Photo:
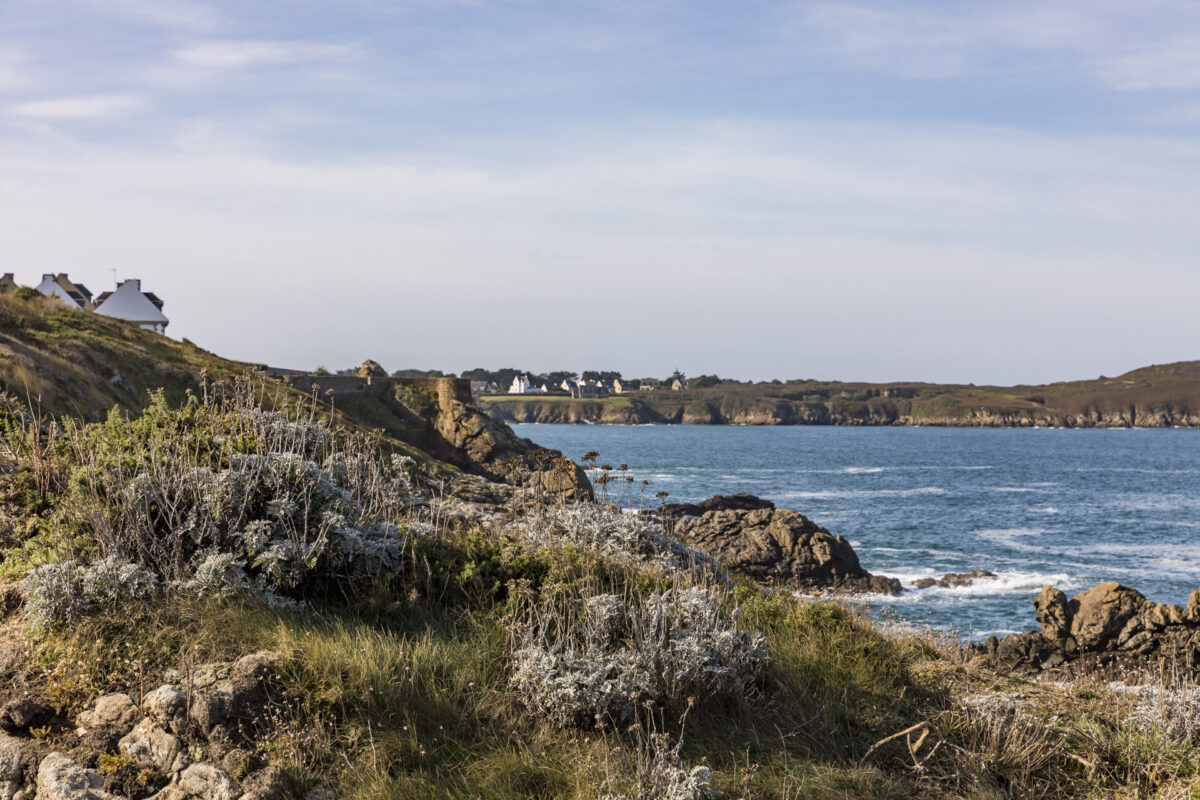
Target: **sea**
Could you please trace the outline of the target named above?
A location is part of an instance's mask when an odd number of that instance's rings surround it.
[[[1072,594],[1102,581],[1116,581],[1137,589],[1154,601],[1184,604],[1200,583],[1200,431],[1172,429],[980,429],[901,427],[806,427],[532,425],[513,425],[520,435],[579,460],[588,450],[600,453],[597,464],[628,465],[634,483],[632,507],[657,508],[656,492],[669,492],[668,502],[697,501],[718,494],[749,492],[800,512],[852,544],[866,570],[899,578],[906,586],[920,578],[984,568],[998,575],[963,588],[906,589],[899,597],[871,596],[865,599],[874,612],[974,640],[1037,628],[1032,601],[1046,583]]]

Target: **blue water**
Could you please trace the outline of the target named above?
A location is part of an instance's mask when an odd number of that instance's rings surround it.
[[[657,505],[652,494],[665,489],[673,501],[696,501],[719,493],[750,492],[796,510],[850,540],[867,570],[900,578],[906,584],[920,577],[988,568],[1000,576],[963,589],[932,589],[907,592],[895,599],[871,598],[910,622],[952,629],[972,638],[1036,628],[1032,600],[1046,582],[1072,593],[1105,580],[1118,580],[1161,602],[1184,603],[1200,581],[1200,431],[800,427],[516,425],[519,434],[576,459],[591,449],[602,454],[598,463],[627,464],[637,481],[649,480],[646,505]]]

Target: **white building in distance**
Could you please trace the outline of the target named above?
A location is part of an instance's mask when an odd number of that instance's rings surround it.
[[[42,282],[36,286],[35,290],[46,296],[54,297],[72,307],[80,309],[86,308],[92,302],[92,294],[84,285],[72,283],[66,273],[55,274],[43,274]]]
[[[162,312],[163,301],[152,293],[142,292],[140,279],[131,279],[119,283],[115,291],[102,293],[96,301],[95,313],[135,323],[142,328],[164,334],[169,321]]]

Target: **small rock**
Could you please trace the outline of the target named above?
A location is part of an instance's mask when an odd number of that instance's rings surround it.
[[[292,787],[291,780],[283,770],[277,766],[270,765],[253,773],[242,782],[243,788],[247,793],[242,800],[284,800],[292,796]]]
[[[178,733],[186,712],[186,705],[187,699],[184,693],[172,685],[163,685],[147,695],[143,702],[143,709],[156,722]]]
[[[24,782],[22,762],[28,749],[28,743],[24,740],[0,734],[0,800],[12,800],[18,791],[22,789]]]
[[[121,800],[118,796],[110,794],[102,789],[103,779],[99,773],[79,767],[75,762],[60,752],[52,752],[43,759],[37,772],[37,800]]]
[[[221,759],[221,765],[224,770],[238,780],[251,772],[256,765],[256,759],[253,753],[243,748],[233,747]]]
[[[101,696],[97,699],[91,709],[80,714],[76,721],[79,726],[86,729],[97,728],[110,728],[125,731],[131,729],[139,714],[137,707],[127,694],[115,693]]]
[[[972,585],[977,580],[983,578],[993,578],[998,576],[987,570],[978,569],[963,573],[946,573],[939,579],[927,578],[921,578],[912,583],[913,588],[922,589],[934,587],[947,588],[959,588]]]
[[[176,776],[169,785],[153,796],[153,800],[238,800],[243,793],[241,788],[233,778],[223,771],[209,764],[192,764]]]
[[[189,762],[186,752],[180,740],[166,730],[151,718],[145,718],[128,735],[121,739],[118,745],[119,751],[128,758],[141,765],[154,767],[166,775],[171,775],[185,768]]]
[[[51,709],[46,705],[31,698],[26,697],[10,700],[0,708],[0,729],[16,732],[27,730],[36,723],[46,719],[52,715]]]

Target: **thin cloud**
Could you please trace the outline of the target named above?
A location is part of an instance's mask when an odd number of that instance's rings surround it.
[[[913,78],[941,78],[1003,73],[1018,74],[1030,67],[1029,59],[1051,59],[1057,70],[1074,69],[1120,92],[1200,87],[1200,7],[1171,0],[1153,0],[1153,14],[1143,1],[1115,0],[1101,3],[1061,0],[1054,2],[995,4],[906,5],[902,10],[893,5],[833,2],[800,4],[789,10],[786,29],[792,36],[804,39],[817,51],[848,66]]]
[[[1101,70],[1115,88],[1125,91],[1133,91],[1200,88],[1200,34],[1194,36],[1184,37],[1156,47],[1113,57],[1103,62]]]
[[[269,40],[213,40],[175,51],[173,55],[176,60],[188,66],[210,69],[234,69],[340,58],[351,52],[350,46],[293,41]]]
[[[219,16],[206,6],[184,0],[89,0],[89,4],[100,13],[114,18],[171,29],[194,30],[211,30],[219,24]]]
[[[94,95],[55,98],[19,103],[10,107],[10,112],[16,116],[34,119],[49,120],[94,120],[112,118],[125,115],[140,108],[145,103],[139,96],[124,94],[102,94]]]

